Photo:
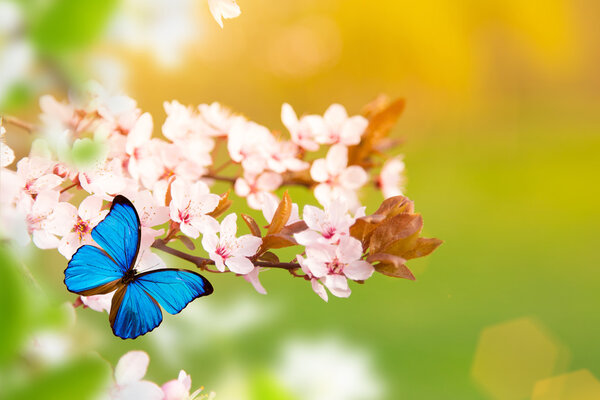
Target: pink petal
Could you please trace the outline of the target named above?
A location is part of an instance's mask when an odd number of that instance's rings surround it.
[[[303,218],[309,228],[318,231],[322,231],[324,222],[326,218],[325,212],[317,207],[309,205],[305,205],[303,212]]]
[[[259,273],[261,269],[262,268],[256,267],[252,270],[252,271],[245,275],[243,275],[243,278],[247,281],[252,284],[254,288],[258,293],[266,295],[267,293],[265,289],[262,285],[259,280]]]
[[[41,249],[48,249],[57,248],[59,244],[59,239],[46,231],[42,230],[35,230],[32,235],[34,244]]]
[[[185,224],[180,224],[180,229],[183,234],[190,237],[195,239],[199,237],[200,233],[200,232],[197,228],[190,224],[184,223]]]
[[[102,295],[84,296],[79,296],[84,304],[91,309],[98,312],[102,312],[104,311],[109,312],[111,307],[112,299],[115,292]]]
[[[221,223],[220,228],[220,235],[221,239],[228,238],[234,238],[236,234],[237,230],[236,219],[237,221],[237,215],[234,213],[230,213],[232,214],[227,215]]]
[[[281,119],[283,123],[290,132],[296,129],[298,123],[298,119],[296,114],[291,105],[284,103],[281,110]]]
[[[343,144],[348,145],[355,145],[359,143],[361,139],[361,137],[368,125],[368,120],[361,116],[353,116],[344,122],[342,126],[340,134],[341,138]]]
[[[120,358],[115,369],[115,378],[118,385],[124,385],[139,381],[144,377],[150,360],[148,354],[142,351],[130,351]]]
[[[324,279],[324,283],[333,295],[337,297],[350,297],[351,291],[348,285],[346,277],[342,275],[327,275]]]
[[[255,255],[258,248],[262,243],[262,239],[252,235],[249,234],[241,236],[237,239],[237,247],[234,251],[236,255],[248,257]]]
[[[152,117],[148,112],[142,114],[136,122],[134,127],[129,133],[127,137],[126,152],[132,156],[135,148],[140,147],[146,143],[151,139],[153,128],[153,124]]]
[[[311,278],[311,285],[314,292],[325,301],[328,302],[328,296],[326,291],[324,287],[317,279],[313,278],[312,280]]]
[[[324,114],[324,118],[327,123],[330,127],[337,128],[341,126],[345,121],[348,117],[346,110],[342,105],[334,103],[328,108]]]
[[[356,260],[360,259],[362,255],[362,245],[360,241],[352,237],[347,236],[343,236],[340,240],[338,247],[336,250],[336,254],[340,261],[346,264]]]
[[[206,252],[210,253],[214,253],[219,243],[219,239],[215,233],[210,232],[204,234],[201,242],[203,247]]]
[[[164,394],[164,400],[187,400],[189,397],[189,391],[184,387],[183,383],[177,380],[171,380],[166,383],[162,386],[162,390]]]
[[[348,152],[347,147],[341,144],[336,144],[331,147],[326,157],[327,169],[331,175],[337,176],[346,168],[348,160]]]
[[[325,159],[316,159],[312,164],[310,171],[311,176],[314,181],[319,182],[326,182],[330,177],[330,175],[327,167],[327,163]]]
[[[139,382],[134,382],[122,387],[118,392],[116,399],[123,400],[160,400],[164,399],[164,394],[161,388],[156,384],[152,382],[146,381],[137,381]]]
[[[343,171],[340,176],[340,182],[344,187],[352,189],[357,189],[363,186],[368,180],[368,175],[362,167],[356,166],[350,166]]]
[[[235,256],[229,258],[225,260],[225,263],[230,270],[235,273],[240,274],[247,274],[253,270],[254,266],[248,258],[240,256]]]
[[[84,220],[91,220],[98,217],[98,215],[101,211],[102,206],[103,202],[102,198],[93,195],[85,198],[80,204],[78,209],[78,213],[80,217]]]
[[[332,188],[329,184],[321,183],[314,188],[314,195],[318,202],[322,205],[326,205],[330,203],[334,198]]]
[[[301,232],[294,234],[294,238],[300,245],[307,246],[317,243],[324,237],[318,232],[308,229]]]
[[[243,178],[237,178],[234,185],[234,190],[236,194],[237,195],[241,197],[245,197],[249,195],[251,191],[251,188],[247,181]]]
[[[345,275],[349,278],[353,280],[363,280],[367,279],[372,275],[374,271],[374,267],[369,263],[365,261],[360,260],[354,261],[345,266],[343,271]]]

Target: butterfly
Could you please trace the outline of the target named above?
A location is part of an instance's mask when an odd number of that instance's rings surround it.
[[[162,315],[159,305],[170,314],[177,314],[196,298],[209,295],[214,291],[209,281],[201,275],[191,271],[171,268],[167,268],[138,273],[135,268],[140,245],[141,232],[139,216],[132,203],[125,196],[119,195],[114,198],[109,213],[91,232],[91,236],[100,247],[89,245],[80,246],[72,257],[65,271],[64,283],[69,291],[84,296],[113,293],[109,320],[114,334],[122,339],[135,338],[151,331],[162,323]]]

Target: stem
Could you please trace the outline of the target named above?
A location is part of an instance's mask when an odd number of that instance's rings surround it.
[[[27,131],[28,133],[32,133],[34,129],[34,125],[12,116],[1,116],[0,120],[2,120],[8,124],[15,126]]]
[[[232,177],[223,176],[210,173],[203,175],[204,178],[207,178],[219,181],[225,181],[233,184],[236,180],[236,178]]]
[[[155,248],[177,257],[195,264],[200,269],[210,272],[221,272],[219,271],[212,270],[205,267],[208,265],[215,265],[214,261],[210,259],[189,254],[173,248],[166,245],[163,240],[157,239],[151,246]],[[255,266],[284,269],[292,271],[301,267],[296,263],[273,263],[265,261],[252,261]]]
[[[60,190],[60,193],[62,193],[69,190],[70,189],[74,187],[78,186],[78,183],[74,183]]]

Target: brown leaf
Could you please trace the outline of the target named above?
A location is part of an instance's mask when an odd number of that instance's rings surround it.
[[[263,238],[263,242],[259,251],[259,254],[264,251],[268,249],[275,249],[293,246],[298,244],[292,236],[280,234],[271,234],[273,235],[268,235]]]
[[[380,215],[390,217],[392,217],[401,213],[407,213],[412,214],[414,211],[414,203],[406,197],[402,196],[395,196],[384,200],[380,206],[374,214],[375,215]]]
[[[403,254],[404,259],[410,259],[422,257],[426,256],[430,254],[438,247],[444,242],[440,239],[434,238],[417,238],[415,246],[411,249]]]
[[[242,218],[249,228],[252,234],[253,235],[257,237],[262,237],[261,232],[259,227],[255,220],[250,216],[245,214],[241,214]]]
[[[286,235],[293,235],[293,234],[301,232],[309,228],[308,227],[306,223],[307,222],[302,221],[298,221],[294,223],[289,225],[284,226],[280,232],[281,234]]]
[[[194,250],[195,248],[195,246],[191,239],[189,237],[182,235],[178,235],[177,238],[178,239],[190,250]]]
[[[259,260],[265,261],[273,263],[279,263],[280,261],[278,257],[278,256],[271,252],[267,251],[259,257]]]
[[[357,219],[354,224],[350,228],[350,235],[355,238],[362,242],[363,250],[364,252],[369,247],[369,243],[371,235],[377,226],[381,221],[376,222],[372,222],[374,219],[369,216],[365,216]],[[380,219],[383,220],[383,218]]]
[[[411,249],[410,240],[415,240],[419,233],[423,225],[422,217],[418,214],[399,214],[393,217],[388,218],[377,227],[373,232],[369,245],[371,252],[376,253],[386,250],[390,247],[394,248],[393,254],[398,254],[399,249],[402,249],[407,246],[406,250]]]
[[[291,212],[292,206],[292,202],[287,191],[283,194],[283,198],[280,203],[274,214],[273,218],[268,228],[267,235],[277,234],[281,231],[286,224],[289,219]]]
[[[232,202],[229,198],[230,190],[227,191],[220,196],[220,198],[219,202],[216,208],[211,212],[206,215],[208,215],[214,218],[218,218],[220,216],[231,206]]]
[[[165,195],[165,205],[168,206],[169,206],[172,200],[171,189],[171,185],[175,178],[174,176],[170,176],[168,180],[167,189]]]
[[[377,272],[378,272],[388,276],[402,278],[411,280],[415,280],[415,277],[404,263],[406,261],[404,258],[390,254],[384,253],[376,253],[368,256],[366,260],[371,263],[379,262],[379,264],[373,266]]]
[[[369,119],[369,123],[359,144],[349,149],[349,165],[357,164],[362,165],[367,161],[372,151],[378,144],[382,140],[387,136],[404,110],[405,104],[404,99],[399,99],[389,102],[378,98],[367,110],[366,114]]]

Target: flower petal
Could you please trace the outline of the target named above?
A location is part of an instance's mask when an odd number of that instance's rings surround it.
[[[148,354],[142,351],[130,351],[120,358],[115,369],[115,380],[118,385],[124,385],[139,381],[144,377],[150,360]]]
[[[254,265],[252,263],[248,258],[240,256],[236,256],[225,259],[225,263],[230,270],[235,273],[240,274],[248,274],[254,269]]]

